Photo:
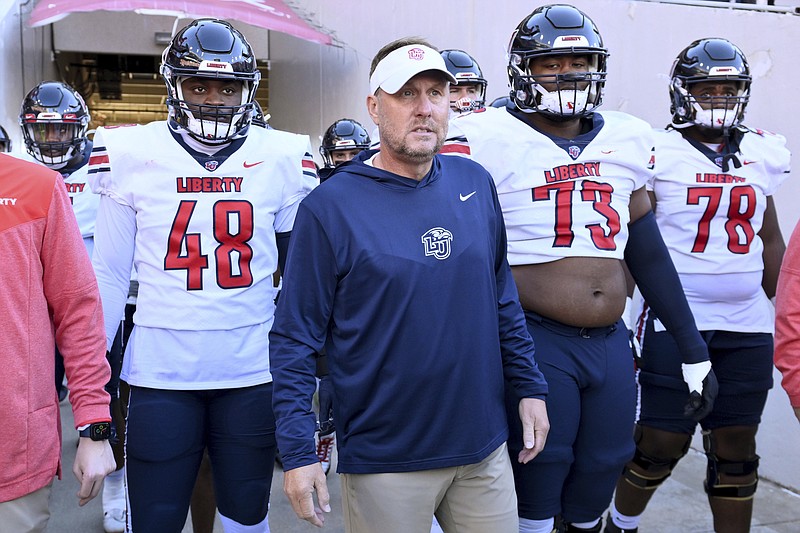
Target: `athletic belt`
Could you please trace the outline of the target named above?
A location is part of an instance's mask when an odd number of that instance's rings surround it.
[[[525,310],[526,321],[538,323],[545,327],[562,335],[567,336],[576,336],[586,338],[601,337],[608,336],[615,332],[618,328],[617,323],[607,326],[586,328],[571,326],[543,316],[535,312],[529,310]]]

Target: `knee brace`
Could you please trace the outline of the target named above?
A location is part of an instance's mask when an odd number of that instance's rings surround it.
[[[703,442],[708,462],[707,467],[707,474],[704,486],[706,493],[711,497],[734,500],[749,500],[753,498],[757,488],[758,480],[757,470],[759,463],[759,455],[740,461],[725,460],[717,456],[713,433],[708,432],[703,435]],[[734,480],[728,479],[723,483],[720,479],[721,474]]]
[[[687,437],[685,444],[676,457],[655,457],[642,451],[640,444],[643,434],[643,428],[638,423],[635,427],[634,438],[636,448],[633,459],[623,469],[622,475],[625,480],[638,488],[646,490],[654,490],[659,486],[670,476],[672,471],[682,457],[686,455],[690,446],[691,438]],[[644,471],[644,473],[636,472],[629,467],[631,462]]]

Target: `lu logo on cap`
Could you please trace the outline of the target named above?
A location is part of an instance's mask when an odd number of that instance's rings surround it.
[[[408,55],[410,59],[420,61],[424,59],[425,51],[420,48],[413,48],[408,51]]]

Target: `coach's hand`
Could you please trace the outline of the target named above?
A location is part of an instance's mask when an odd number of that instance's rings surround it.
[[[73,473],[80,484],[80,488],[78,492],[79,506],[83,506],[98,495],[101,489],[103,480],[107,475],[115,470],[116,464],[111,446],[107,440],[94,441],[86,437],[80,437],[73,466]]]
[[[712,368],[710,360],[701,362],[689,364],[682,364],[682,373],[689,390],[689,397],[684,411],[684,415],[691,418],[696,421],[700,421],[704,418],[712,411],[715,399],[718,393],[718,383]]]
[[[522,423],[523,435],[523,447],[518,456],[518,461],[524,464],[528,462],[541,452],[545,445],[546,439],[550,428],[545,401],[533,398],[523,398],[519,404],[519,415]]]
[[[325,520],[323,513],[331,510],[329,503],[330,499],[325,475],[319,462],[284,472],[284,490],[297,516],[301,519],[305,520],[318,527],[322,527]],[[315,492],[319,503],[318,508],[314,504],[314,494]]]

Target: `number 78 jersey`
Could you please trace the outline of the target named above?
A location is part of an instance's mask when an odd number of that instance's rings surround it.
[[[763,244],[758,235],[763,223],[767,197],[774,194],[789,173],[790,155],[782,136],[761,131],[747,130],[741,138],[736,155],[738,167],[731,160],[727,173],[706,155],[687,141],[676,129],[654,131],[659,156],[655,175],[648,185],[657,199],[656,216],[661,233],[679,273],[684,274],[722,274],[763,271]]]
[[[652,128],[644,121],[623,113],[616,112],[594,113],[592,130],[573,140],[548,137],[504,109],[488,108],[484,111],[463,114],[451,121],[448,140],[441,152],[468,155],[487,169],[495,181],[507,229],[509,264],[516,265],[544,263],[567,257],[604,257],[622,259],[628,236],[629,208],[632,192],[643,187],[653,172]]]
[[[96,134],[89,173],[93,190],[134,209],[136,218],[134,262],[138,275],[137,325],[180,330],[232,329],[267,322],[272,316],[274,293],[272,275],[278,267],[275,233],[291,231],[298,204],[317,183],[308,137],[274,130],[251,128],[244,142],[209,157],[195,157],[173,136],[165,122],[155,122],[144,126],[100,128]]]

